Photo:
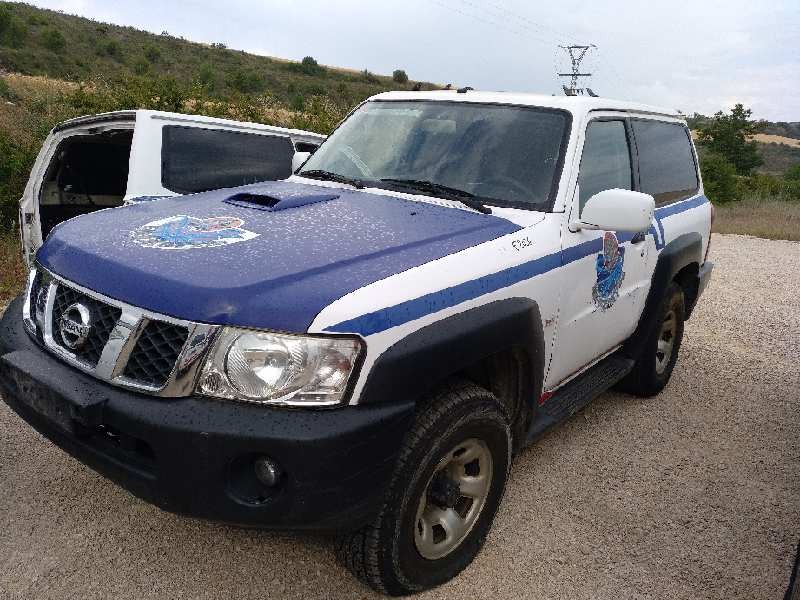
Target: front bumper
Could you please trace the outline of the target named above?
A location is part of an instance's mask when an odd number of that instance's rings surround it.
[[[111,386],[66,365],[38,346],[23,330],[20,297],[10,305],[0,324],[0,393],[7,404],[38,431],[73,456],[137,496],[171,512],[234,523],[274,529],[338,531],[357,527],[372,518],[379,508],[403,438],[413,419],[413,403],[340,408],[331,410],[291,410],[197,397],[165,399],[142,395]],[[267,456],[277,463],[284,473],[278,486],[268,488],[256,480],[252,464],[257,456]]]

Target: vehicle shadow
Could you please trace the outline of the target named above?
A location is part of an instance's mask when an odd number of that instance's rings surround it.
[[[0,504],[0,597],[71,598],[367,598],[378,597],[339,565],[334,556],[332,538],[309,534],[284,534],[243,528],[172,515],[141,501],[60,451],[24,424],[6,405],[0,403],[0,480],[2,484]]]

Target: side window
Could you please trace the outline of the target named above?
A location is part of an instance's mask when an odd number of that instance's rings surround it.
[[[639,174],[641,191],[654,197],[657,205],[662,205],[688,198],[694,195],[698,188],[698,180],[695,162],[688,132],[682,124],[656,121],[634,120],[633,127],[639,162]]]
[[[591,121],[587,128],[579,174],[580,206],[581,212],[588,198],[601,191],[615,188],[632,190],[632,172],[629,146],[624,122],[620,120]]]
[[[172,191],[185,194],[241,185],[260,181],[284,179],[290,175],[294,148],[289,137],[274,135],[263,135],[218,129],[167,125],[163,127],[162,158],[162,185]]]

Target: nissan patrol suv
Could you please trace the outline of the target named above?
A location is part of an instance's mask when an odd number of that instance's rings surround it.
[[[333,532],[344,564],[367,585],[400,596],[442,584],[468,566],[482,547],[502,499],[513,455],[612,386],[640,396],[654,396],[667,385],[679,354],[684,327],[713,270],[707,259],[713,208],[703,193],[696,155],[685,121],[674,111],[607,99],[464,91],[385,92],[362,103],[290,178],[93,212],[57,225],[36,254],[25,294],[7,308],[0,333],[0,390],[5,401],[27,422],[62,448],[134,494],[169,511],[263,528]]]

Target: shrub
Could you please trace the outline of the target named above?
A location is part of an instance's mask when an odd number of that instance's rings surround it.
[[[150,63],[154,63],[158,62],[161,58],[161,50],[156,46],[151,44],[146,46],[144,50],[144,56]]]
[[[16,96],[9,86],[5,79],[2,77],[0,77],[0,98],[7,100],[15,100]]]
[[[394,71],[392,77],[394,82],[401,84],[405,84],[408,83],[409,79],[405,71],[399,69]]]
[[[42,34],[42,44],[48,49],[54,52],[62,51],[66,45],[66,41],[62,33],[58,29],[50,27],[44,30]]]
[[[319,76],[326,73],[326,69],[320,65],[318,63],[312,56],[305,56],[300,63],[290,63],[286,66],[288,70],[310,76]]]
[[[0,7],[0,34],[4,33],[8,29],[13,18],[14,18],[10,11],[5,7]]]
[[[109,39],[101,42],[98,47],[98,52],[99,54],[111,57],[115,59],[121,59],[121,49],[119,43],[115,40]]]
[[[770,200],[796,200],[800,199],[800,186],[797,181],[789,179],[777,177],[767,174],[757,173],[747,177],[740,177],[737,181],[737,195],[743,199]]]
[[[295,111],[302,111],[305,106],[305,101],[303,96],[299,93],[293,95],[290,101],[290,108]]]
[[[314,96],[306,100],[302,113],[298,112],[293,116],[289,125],[294,128],[303,129],[325,134],[330,134],[342,119],[346,113],[345,109],[337,105],[327,97]]]
[[[133,67],[134,72],[138,75],[144,75],[148,73],[150,68],[150,63],[144,58],[140,57],[134,62]]]
[[[199,84],[209,90],[215,89],[216,81],[215,71],[209,63],[204,63],[199,68],[196,79]]]
[[[785,178],[790,181],[795,181],[800,182],[800,163],[791,167],[786,171]]]
[[[714,152],[706,152],[702,154],[700,163],[705,193],[714,203],[723,203],[735,200],[737,196],[736,170],[733,164],[722,155]]]
[[[379,78],[369,71],[370,70],[365,69],[364,70],[361,75],[366,82],[371,83],[378,83],[380,82]]]
[[[18,216],[18,201],[21,196],[36,155],[34,150],[22,146],[12,141],[5,132],[0,132],[0,230],[13,228]]]
[[[256,72],[237,69],[228,75],[227,80],[227,84],[233,89],[242,93],[251,93],[259,91],[262,87],[263,81],[260,75]]]
[[[27,37],[28,30],[26,25],[9,11],[6,7],[0,6],[0,45],[5,45],[14,48],[19,48],[24,45],[25,38]]]

